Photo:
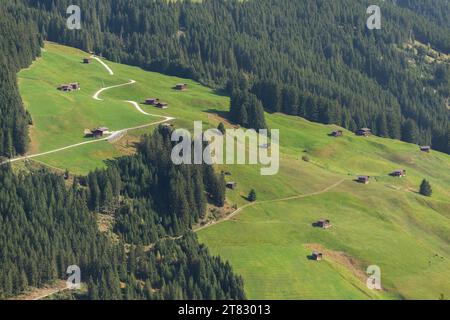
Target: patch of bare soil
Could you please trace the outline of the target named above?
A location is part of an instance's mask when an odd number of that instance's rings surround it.
[[[225,126],[230,127],[236,129],[240,128],[239,127],[239,125],[232,124],[230,121],[223,117],[215,113],[207,113],[209,119],[212,119],[220,123],[221,121]]]
[[[26,292],[10,300],[40,300],[45,298],[53,294],[66,290],[67,288],[66,282],[63,280],[56,280],[52,285],[48,285],[41,288],[31,288]]]
[[[344,252],[325,249],[325,247],[319,244],[305,244],[304,246],[309,249],[313,251],[317,251],[323,253],[323,259],[331,261],[339,264],[349,270],[355,276],[360,280],[365,283],[367,279],[367,276],[365,272],[364,264],[357,259],[352,257]]]
[[[114,222],[115,224],[115,219],[113,215],[103,214],[98,213],[97,216],[97,220],[98,230],[103,233],[104,233],[113,241],[117,243],[119,239],[118,235],[113,232]]]
[[[236,207],[227,202],[225,202],[224,206],[220,208],[210,204],[207,205],[207,208],[206,213],[204,218],[200,220],[198,224],[193,226],[194,230],[198,228],[223,219],[225,218],[236,210]]]
[[[114,147],[117,149],[120,154],[125,155],[131,155],[135,154],[137,149],[136,148],[140,140],[140,137],[130,135],[126,134],[125,136],[114,143]]]

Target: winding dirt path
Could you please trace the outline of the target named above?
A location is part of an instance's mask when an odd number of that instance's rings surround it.
[[[100,101],[103,101],[103,99],[99,98],[99,95],[103,92],[107,90],[124,86],[130,85],[136,83],[136,81],[130,79],[129,82],[123,84],[115,85],[103,88],[99,90],[93,95],[93,99]]]
[[[137,102],[129,100],[131,101],[124,101],[131,104],[140,112],[145,115],[150,116],[164,118],[160,121],[157,121],[142,125],[134,127],[122,129],[113,132],[110,136],[103,138],[77,143],[45,152],[23,156],[18,157],[1,162],[0,165],[2,165],[28,159],[46,155],[58,152],[88,144],[95,143],[103,141],[108,141],[112,142],[117,138],[129,131],[144,128],[155,125],[170,121],[176,119],[173,117],[171,117],[147,113],[141,108]],[[106,87],[99,90],[92,96],[93,99],[99,101],[104,101],[98,96],[103,92],[111,89],[129,85],[136,83],[135,80],[130,79],[127,83]],[[98,61],[106,68],[110,75],[114,75],[114,73],[110,67],[98,57],[91,56]]]
[[[40,300],[52,295],[69,289],[67,287],[66,281],[62,280],[56,280],[53,284],[49,284],[41,288],[29,288],[28,291],[13,298],[10,300]]]
[[[69,149],[84,145],[108,140],[108,138],[102,138],[100,139],[92,140],[74,144],[60,148],[41,153],[24,156],[19,157],[7,160],[6,161],[1,163],[2,164],[11,163],[27,159],[41,156],[50,154]]]
[[[110,75],[114,75],[114,73],[110,67],[104,62],[99,58],[96,56],[91,56],[92,58],[96,60],[104,66],[109,73]]]

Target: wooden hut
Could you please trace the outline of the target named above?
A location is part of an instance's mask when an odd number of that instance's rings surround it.
[[[431,149],[431,147],[429,146],[421,146],[420,149],[422,152],[430,153]]]
[[[359,176],[357,180],[357,182],[365,184],[368,184],[370,179],[370,177],[368,176]]]
[[[84,58],[83,61],[84,64],[90,64],[92,61],[92,59],[90,58]]]
[[[341,130],[335,130],[337,131],[333,131],[331,134],[331,136],[336,137],[342,137],[343,135],[343,131]]]
[[[371,135],[372,133],[371,134],[371,129],[367,128],[361,128],[356,131],[356,135],[361,136],[367,137]]]
[[[316,226],[320,228],[327,229],[331,227],[332,226],[330,222],[330,220],[326,219],[321,219],[315,223]]]
[[[162,102],[158,102],[155,106],[162,109],[167,109],[168,107],[168,103]]]
[[[157,98],[148,98],[145,100],[145,104],[148,105],[156,105],[159,101],[159,99]]]
[[[313,251],[311,256],[312,260],[314,260],[319,261],[323,259],[323,254],[319,252],[315,251]]]
[[[226,187],[233,190],[236,189],[237,185],[237,183],[235,182],[227,182],[226,185]]]
[[[405,177],[406,175],[406,170],[402,169],[397,170],[393,171],[390,175],[394,177]]]
[[[175,85],[175,89],[181,91],[183,91],[187,89],[187,84],[183,83],[179,83]]]

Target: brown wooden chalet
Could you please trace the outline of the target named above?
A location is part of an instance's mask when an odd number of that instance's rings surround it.
[[[370,179],[370,177],[368,176],[359,176],[357,180],[357,182],[365,184],[368,184]]]
[[[187,89],[187,84],[183,83],[179,83],[175,85],[175,89],[178,90],[183,91]]]
[[[158,102],[155,106],[162,109],[167,109],[168,107],[168,103],[162,102]]]
[[[341,130],[335,130],[337,131],[333,131],[331,134],[331,136],[336,137],[342,137],[343,135],[343,131]]]
[[[70,84],[61,84],[57,89],[64,92],[68,92],[73,90]]]
[[[155,104],[159,103],[159,99],[157,98],[148,98],[145,100],[145,104],[148,105],[157,105]]]
[[[72,83],[66,84],[61,84],[57,89],[64,92],[69,92],[75,90],[79,90],[80,88],[80,84],[76,82]]]
[[[227,182],[226,185],[227,188],[231,189],[235,189],[237,187],[237,183],[235,182]]]
[[[371,129],[367,128],[361,128],[356,131],[356,135],[360,136],[364,136],[367,137],[371,135],[372,133],[371,134]]]
[[[92,61],[92,59],[90,58],[84,58],[83,61],[84,64],[90,64]]]
[[[92,132],[93,136],[97,138],[98,137],[102,137],[105,133],[109,131],[110,130],[106,127],[98,127],[100,128],[93,129]]]
[[[331,227],[332,225],[331,226],[330,220],[326,219],[322,219],[318,221],[315,223],[315,227],[316,226],[320,228],[327,229]]]
[[[391,173],[391,176],[396,177],[405,177],[406,175],[406,170],[402,169],[398,170],[396,170]]]
[[[431,149],[431,147],[429,146],[421,146],[420,149],[423,153],[424,152],[430,153]]]
[[[323,256],[323,254],[319,252],[315,251],[313,251],[311,256],[312,260],[314,260],[318,261],[322,260]]]

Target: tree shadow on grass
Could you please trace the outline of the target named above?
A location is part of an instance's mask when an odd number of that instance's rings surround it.
[[[241,195],[241,198],[249,202],[250,202],[249,198],[247,196]]]
[[[228,121],[229,123],[234,124],[235,124],[230,118],[230,113],[229,111],[225,111],[216,109],[206,109],[208,110],[203,110],[204,112],[216,115]]]

